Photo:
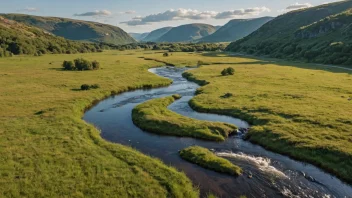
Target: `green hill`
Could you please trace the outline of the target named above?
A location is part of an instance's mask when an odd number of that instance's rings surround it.
[[[263,18],[249,19],[236,19],[232,20],[223,26],[219,28],[216,32],[199,40],[201,42],[228,42],[235,41],[244,37],[248,35],[256,30],[269,21],[273,19],[273,17],[261,17]]]
[[[186,24],[188,25],[184,25],[177,27],[173,28],[157,40],[159,42],[188,42],[196,40],[202,38],[211,34],[215,32],[217,30],[214,26],[206,24]]]
[[[263,55],[276,58],[282,58],[296,60],[302,60],[310,62],[329,64],[335,64],[352,65],[352,51],[351,28],[352,23],[351,16],[352,1],[343,1],[295,11],[282,15],[267,23],[253,33],[246,37],[230,44],[227,48],[228,51],[241,52],[262,56]]]
[[[170,31],[173,27],[163,27],[165,28],[161,28],[153,31],[148,34],[148,36],[147,36],[143,39],[142,40],[142,41],[149,42],[154,42],[156,41],[165,34]]]
[[[18,14],[2,14],[2,16],[8,19],[12,20],[32,26],[43,29],[48,32],[63,37],[67,39],[74,40],[96,42],[101,42],[115,44],[125,44],[132,43],[136,42],[131,36],[121,29],[117,27],[110,25],[93,22],[83,21],[71,19],[52,17],[45,17],[28,15]]]
[[[98,45],[68,40],[61,37],[55,36],[41,29],[33,27],[20,23],[10,20],[4,18],[0,16],[0,57],[15,55],[25,54],[34,55],[39,55],[49,53],[69,53],[67,54],[75,53],[94,52],[100,50]]]
[[[142,40],[149,35],[149,31],[148,33],[129,33],[129,35],[137,41],[141,41]]]

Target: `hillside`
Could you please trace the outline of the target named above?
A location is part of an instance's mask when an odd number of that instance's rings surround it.
[[[214,26],[206,24],[186,24],[188,25],[183,25],[178,27],[172,28],[172,29],[157,40],[159,42],[188,42],[196,40],[202,38],[211,34],[215,32],[217,30]]]
[[[141,41],[142,40],[146,37],[148,36],[149,32],[147,33],[129,33],[129,35],[137,41]]]
[[[149,35],[145,37],[142,41],[149,42],[154,42],[156,41],[165,34],[173,28],[174,27],[163,27],[165,28],[161,28],[153,31],[148,34]]]
[[[235,41],[244,37],[248,35],[256,30],[269,21],[273,19],[272,17],[261,17],[263,18],[249,19],[236,19],[232,20],[223,26],[219,28],[216,32],[199,40],[201,42],[228,42]]]
[[[114,44],[123,44],[134,43],[135,41],[131,36],[121,29],[117,27],[110,25],[93,22],[83,21],[71,19],[52,17],[45,17],[28,15],[18,14],[2,14],[2,16],[8,19],[12,20],[32,26],[43,29],[48,32],[63,37],[67,39],[74,40],[96,42],[102,42]]]
[[[39,55],[49,53],[66,53],[70,54],[75,53],[94,52],[100,50],[99,46],[91,44],[73,41],[68,40],[61,37],[54,36],[50,33],[43,31],[43,30],[10,20],[4,18],[0,16],[0,57],[15,55],[25,54],[34,55]]]
[[[352,1],[342,1],[340,2],[332,3],[310,8],[290,12],[280,16],[269,22],[250,35],[238,41],[231,43],[227,48],[228,51],[241,52],[258,55],[263,55],[276,58],[282,58],[296,60],[302,60],[310,62],[329,64],[335,64],[352,65],[352,52],[351,27],[352,21],[351,15]]]

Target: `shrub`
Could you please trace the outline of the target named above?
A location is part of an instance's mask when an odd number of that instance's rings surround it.
[[[98,70],[100,67],[100,63],[95,60],[95,61],[92,62],[92,66],[93,70]]]
[[[80,58],[76,59],[74,61],[76,69],[80,71],[87,70],[91,70],[93,69],[92,64],[90,61]]]
[[[164,57],[168,57],[170,55],[168,53],[164,53],[163,55]]]
[[[63,65],[64,70],[75,70],[75,66],[73,62],[71,61],[64,61],[62,67]]]
[[[223,70],[222,69],[221,75],[223,76],[234,75],[235,71],[232,67],[228,67],[230,68],[227,68]]]
[[[89,90],[90,88],[91,87],[87,84],[83,84],[82,86],[81,84],[81,90]]]

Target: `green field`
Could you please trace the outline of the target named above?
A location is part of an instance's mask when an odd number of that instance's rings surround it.
[[[110,51],[105,53],[69,55],[48,55],[40,57],[28,57],[22,56],[0,59],[0,186],[0,197],[147,197],[198,197],[198,190],[193,187],[191,182],[185,175],[155,159],[145,156],[131,148],[116,144],[109,143],[101,138],[98,130],[81,119],[84,109],[91,105],[93,101],[98,100],[115,93],[145,86],[162,86],[170,84],[169,80],[158,77],[146,71],[151,67],[159,66],[161,64],[151,61],[145,61],[139,58],[144,53]],[[101,62],[102,69],[95,71],[61,71],[61,65],[64,60],[72,60],[80,57]],[[85,91],[79,91],[81,84],[100,84],[100,89]]]
[[[103,53],[67,55],[47,55],[39,57],[18,56],[0,59],[0,197],[168,197],[198,197],[198,191],[187,177],[175,169],[125,146],[109,143],[101,138],[98,130],[81,119],[84,110],[94,102],[110,95],[137,88],[170,85],[170,81],[147,72],[148,68],[163,65],[157,62],[145,60],[139,57],[154,58],[180,66],[197,65],[198,60],[211,65],[190,71],[193,77],[210,83],[200,89],[191,103],[194,109],[239,117],[249,121],[254,125],[248,136],[249,140],[281,153],[316,164],[350,182],[352,177],[352,144],[351,119],[352,75],[344,70],[331,68],[327,70],[322,66],[233,57],[223,54],[174,53],[168,57],[153,51],[108,51]],[[95,71],[63,71],[60,66],[64,60],[73,60],[81,57],[91,61],[96,60],[100,62],[102,69]],[[221,77],[221,71],[230,66],[236,69],[235,76]],[[79,91],[81,84],[99,84],[100,88],[87,91]],[[231,98],[220,98],[227,93],[233,93]]]
[[[242,174],[242,169],[238,166],[223,158],[217,156],[212,152],[205,148],[197,146],[193,146],[184,149],[179,152],[180,156],[184,159],[190,162],[197,164],[202,167],[222,173],[238,176]]]
[[[132,116],[133,122],[140,128],[150,132],[166,135],[171,135],[185,137],[192,137],[200,139],[210,140],[215,141],[223,141],[232,133],[236,131],[236,126],[224,123],[218,122],[203,121],[190,118],[183,116],[172,111],[167,108],[170,105],[176,100],[182,97],[178,95],[174,95],[169,97],[154,99],[146,102],[139,105],[133,109]]]

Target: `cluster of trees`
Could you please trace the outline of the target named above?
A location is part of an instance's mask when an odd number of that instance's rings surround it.
[[[14,28],[5,28],[0,25],[0,57],[6,57],[14,55],[22,55],[22,54],[39,56],[45,54],[73,54],[78,53],[99,52],[103,51],[100,44],[86,43],[78,42],[65,39],[61,37],[54,36],[41,30],[34,28],[24,28],[22,31],[18,29]]]
[[[170,52],[192,52],[213,51],[224,51],[227,45],[223,44],[215,43],[163,43],[147,42],[145,43],[134,43],[123,45],[118,45],[103,43],[101,47],[101,48],[106,49],[115,49],[123,51],[126,50],[136,49],[155,50],[166,50]]]
[[[89,61],[82,58],[78,58],[73,61],[64,61],[62,67],[63,65],[64,70],[74,71],[75,70],[81,71],[88,70],[98,70],[100,67],[100,63],[96,61]]]
[[[231,67],[227,68],[223,70],[222,69],[221,75],[223,76],[234,75],[235,74],[235,70]]]

